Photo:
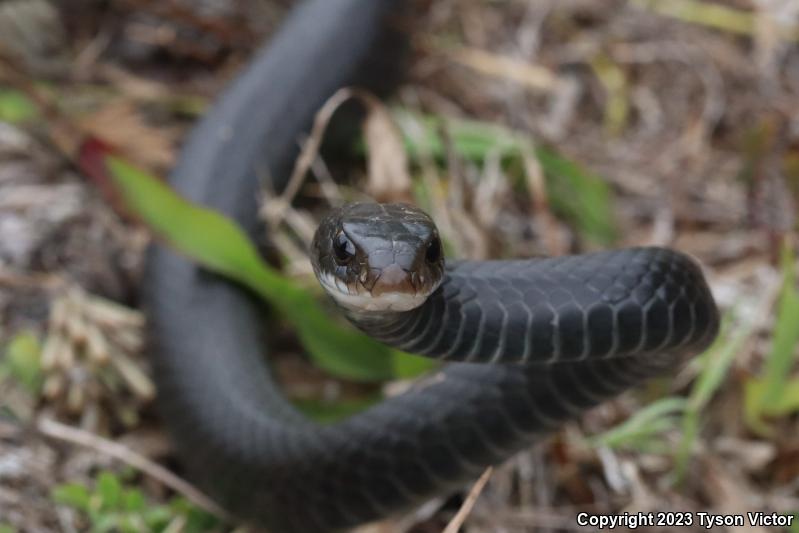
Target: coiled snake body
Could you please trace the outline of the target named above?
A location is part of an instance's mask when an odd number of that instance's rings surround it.
[[[719,328],[715,304],[697,264],[682,254],[665,249],[642,248],[549,259],[453,263],[444,268],[429,232],[420,237],[429,281],[392,275],[368,284],[372,289],[388,282],[389,304],[371,313],[348,309],[349,316],[370,335],[406,350],[456,361],[412,390],[337,424],[322,426],[309,422],[282,397],[265,361],[260,306],[247,292],[163,248],[155,246],[148,257],[144,295],[153,342],[152,357],[161,410],[183,460],[195,478],[228,509],[273,531],[324,531],[350,527],[402,509],[475,478],[487,465],[499,463],[564,421],[646,379],[671,370],[709,344]],[[187,198],[222,211],[257,236],[256,200],[260,177],[268,175],[276,189],[282,187],[296,153],[296,142],[324,101],[341,87],[358,82],[376,44],[386,36],[385,19],[403,3],[396,0],[310,0],[297,8],[271,43],[237,79],[192,134],[170,181]],[[324,257],[326,246],[343,247],[339,259],[358,251],[341,241],[339,228],[332,222],[319,233],[315,257]],[[405,295],[433,292],[420,306],[411,308]],[[389,263],[400,263],[402,253],[396,252]]]

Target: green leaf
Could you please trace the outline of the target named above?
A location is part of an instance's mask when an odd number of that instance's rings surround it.
[[[137,513],[128,513],[120,515],[118,522],[119,522],[119,528],[122,533],[140,533],[149,529],[141,515]]]
[[[16,533],[16,530],[11,526],[7,524],[1,523],[0,524],[0,533]]]
[[[771,351],[766,360],[766,367],[765,378],[769,386],[762,399],[764,405],[774,404],[780,401],[786,380],[795,361],[795,349],[799,340],[799,293],[795,287],[794,256],[793,251],[789,245],[790,241],[786,239],[782,257],[783,283]]]
[[[749,429],[761,436],[767,436],[772,433],[772,429],[763,419],[763,404],[762,399],[765,393],[767,386],[765,382],[757,378],[753,377],[748,380],[744,383],[744,396],[743,400],[744,420]]]
[[[104,533],[114,531],[121,531],[120,523],[122,517],[116,513],[103,513],[92,519],[92,533]]]
[[[786,239],[782,255],[782,263],[783,281],[773,337],[771,350],[765,362],[765,371],[762,377],[749,379],[744,386],[744,412],[747,423],[752,430],[762,435],[768,435],[772,430],[763,420],[763,415],[776,417],[789,415],[799,410],[799,391],[797,387],[797,380],[789,380],[790,371],[794,364],[796,347],[799,342],[799,302],[799,293],[795,285],[795,257],[789,241]]]
[[[581,166],[544,148],[540,148],[535,151],[538,159],[548,178],[550,201],[554,210],[575,221],[581,232],[589,241],[602,245],[609,245],[617,239],[617,232],[611,206],[611,194],[608,185],[598,177],[585,171]]]
[[[14,124],[25,122],[33,119],[38,116],[38,110],[34,103],[23,94],[18,91],[10,89],[0,88],[0,121],[8,122]]]
[[[37,394],[43,380],[40,363],[41,347],[37,336],[30,332],[23,332],[16,335],[9,344],[6,351],[7,368],[14,377],[33,394]]]
[[[436,360],[422,356],[396,351],[392,355],[392,360],[393,376],[398,379],[411,379],[431,371],[441,366]]]
[[[110,510],[116,510],[120,508],[122,496],[122,487],[120,481],[114,473],[107,471],[103,471],[98,475],[97,482],[96,491],[99,495],[101,499],[101,509]]]
[[[791,380],[781,385],[781,395],[771,401],[764,401],[771,389],[771,383],[766,379],[754,379],[748,380],[745,384],[745,407],[747,420],[759,419],[761,415],[777,417],[786,416],[799,411],[799,378]]]
[[[176,514],[186,518],[185,532],[190,533],[199,533],[211,530],[218,527],[221,523],[219,519],[212,515],[198,508],[182,497],[176,497],[169,503],[169,508]]]
[[[175,513],[172,510],[165,506],[153,506],[142,511],[141,516],[147,527],[153,530],[160,530],[167,526],[173,518]]]
[[[69,506],[88,513],[90,506],[90,494],[87,488],[82,485],[74,483],[68,483],[56,487],[52,492],[52,498],[56,503]]]
[[[334,375],[360,381],[375,381],[391,379],[399,352],[391,349],[348,327],[342,327],[330,320],[313,297],[295,283],[267,265],[261,258],[251,241],[237,224],[215,211],[189,203],[160,181],[114,156],[104,158],[111,176],[129,207],[160,237],[170,245],[210,270],[243,284],[273,305],[295,327],[303,344],[317,365]]]
[[[136,488],[123,490],[122,507],[127,511],[131,512],[143,510],[146,506],[146,503],[142,492]]]

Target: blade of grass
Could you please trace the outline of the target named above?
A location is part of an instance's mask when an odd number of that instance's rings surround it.
[[[799,379],[794,379],[780,384],[781,394],[770,403],[763,400],[771,391],[771,387],[767,380],[754,378],[745,383],[745,418],[751,429],[768,436],[770,430],[763,431],[764,427],[763,416],[771,416],[775,417],[786,416],[799,411]]]
[[[722,383],[735,357],[758,326],[753,319],[742,324],[738,322],[733,328],[733,318],[729,313],[722,321],[721,332],[711,347],[699,357],[700,372],[694,384],[688,399],[682,422],[682,439],[675,455],[675,479],[677,484],[681,483],[684,478],[699,430],[702,412]]]
[[[782,394],[790,371],[795,359],[794,355],[796,346],[799,340],[799,292],[796,288],[795,269],[795,257],[790,244],[790,239],[786,239],[783,247],[782,260],[783,284],[778,313],[774,333],[772,349],[766,361],[765,379],[768,386],[762,401],[762,405],[768,405],[777,402]]]
[[[733,33],[752,35],[755,27],[755,18],[753,13],[716,4],[692,0],[633,0],[633,5],[644,9],[648,9],[658,14],[686,22],[705,26]]]
[[[612,58],[604,54],[599,54],[589,62],[596,76],[604,88],[605,94],[604,126],[609,135],[616,137],[622,133],[628,121],[630,108],[628,100],[628,84],[625,72],[620,66],[613,62]]]
[[[536,148],[536,154],[545,173],[549,177],[548,188],[552,208],[575,222],[583,235],[591,242],[601,245],[611,245],[616,239],[618,234],[612,211],[611,191],[608,185],[597,176],[589,173],[576,163],[544,148]]]
[[[635,442],[653,437],[663,432],[675,428],[677,424],[673,415],[683,413],[687,405],[687,399],[676,397],[668,397],[653,403],[638,411],[626,421],[607,431],[590,439],[591,444],[602,445],[614,448],[629,446]]]
[[[795,254],[790,244],[790,240],[786,238],[782,254],[782,284],[771,350],[765,361],[765,370],[762,377],[752,378],[745,383],[744,396],[745,419],[751,430],[766,436],[771,430],[763,420],[764,416],[784,416],[799,410],[799,380],[789,380],[790,370],[795,362],[795,352],[799,339],[799,330],[796,326],[799,322],[799,292],[796,288],[795,263]]]

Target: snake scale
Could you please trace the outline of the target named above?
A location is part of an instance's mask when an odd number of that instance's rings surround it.
[[[547,259],[448,263],[439,288],[418,308],[354,320],[373,337],[413,352],[453,361],[406,392],[334,425],[318,425],[307,420],[281,395],[265,357],[262,305],[247,291],[208,272],[170,250],[155,245],[148,254],[143,293],[152,342],[151,351],[160,409],[184,465],[203,488],[234,514],[279,533],[345,529],[405,509],[475,478],[489,464],[498,464],[565,421],[648,378],[672,371],[684,360],[706,348],[718,330],[717,309],[697,264],[685,255],[665,249],[642,248]],[[256,200],[267,175],[274,190],[283,187],[297,153],[297,140],[309,129],[316,111],[339,88],[356,83],[371,87],[363,73],[374,66],[374,52],[391,33],[386,21],[403,8],[401,0],[309,0],[296,7],[273,39],[229,87],[189,137],[170,182],[187,199],[213,208],[238,221],[255,239],[259,231]]]

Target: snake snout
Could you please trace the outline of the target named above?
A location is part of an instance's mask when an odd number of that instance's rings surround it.
[[[418,285],[418,276],[412,275],[425,265],[419,263],[418,243],[409,243],[395,240],[386,248],[372,251],[367,258],[369,271],[368,282],[364,285],[374,297],[389,293],[410,294],[415,294],[423,288]]]
[[[399,264],[393,263],[381,269],[370,291],[373,296],[380,296],[384,294],[393,293],[414,294],[418,291],[411,273],[403,268]]]

